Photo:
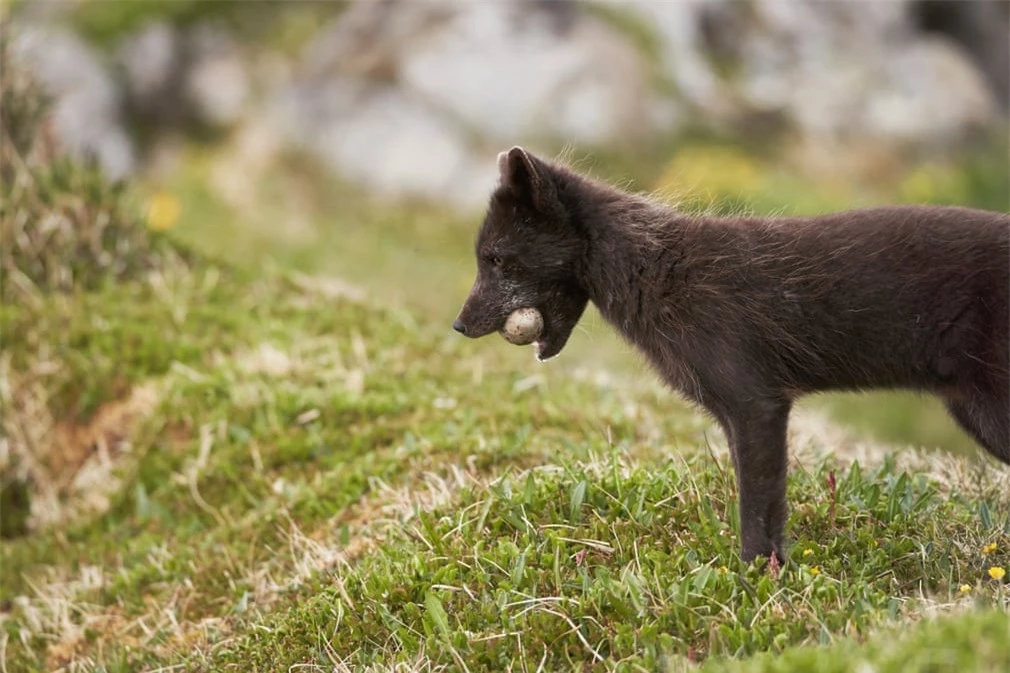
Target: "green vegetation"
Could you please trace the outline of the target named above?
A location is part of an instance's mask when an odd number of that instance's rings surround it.
[[[987,577],[988,567],[1010,565],[1010,523],[1005,490],[969,472],[954,484],[905,473],[886,459],[869,468],[808,456],[791,477],[793,559],[777,579],[738,562],[734,491],[728,460],[705,451],[707,427],[694,414],[657,390],[619,382],[596,385],[535,364],[526,352],[448,338],[440,327],[337,295],[325,286],[274,271],[252,279],[203,261],[93,291],[72,300],[53,294],[37,306],[7,306],[2,327],[17,371],[43,351],[94,406],[117,398],[112,382],[132,388],[153,380],[159,396],[116,466],[122,484],[101,516],[71,519],[4,543],[1,601],[19,598],[4,625],[12,670],[49,670],[74,658],[107,671],[180,663],[197,670],[281,670],[297,662],[353,668],[362,663],[431,662],[497,671],[508,661],[558,668],[590,664],[597,656],[626,667],[790,651],[797,644],[833,643],[847,648],[894,620],[913,621],[929,609],[1008,608],[1007,587]],[[964,634],[996,648],[1002,640],[986,635],[1008,623],[1002,613]],[[69,326],[63,330],[22,328],[44,318]],[[838,477],[833,497],[828,474]],[[921,651],[923,636],[908,643]]]
[[[182,28],[199,23],[215,23],[225,27],[240,40],[263,43],[265,39],[271,47],[294,48],[322,20],[332,17],[344,9],[347,3],[340,0],[321,2],[310,0],[261,0],[255,3],[211,2],[204,0],[143,0],[143,2],[117,1],[89,1],[78,3],[68,18],[78,32],[99,47],[114,48],[122,37],[154,22],[161,22]]]
[[[974,443],[950,418],[947,411],[939,400],[931,396],[902,391],[898,392],[878,392],[870,396],[855,393],[826,395],[803,403],[807,406],[822,405],[832,417],[865,437],[874,438],[895,444],[920,444],[929,448],[940,447],[956,452],[971,455],[978,450]]]
[[[27,298],[49,290],[94,289],[98,284],[134,277],[159,265],[166,250],[162,237],[143,228],[138,208],[129,202],[123,185],[110,184],[94,166],[83,166],[58,154],[43,127],[48,105],[36,83],[19,67],[9,49],[7,29],[0,30],[0,51],[6,69],[1,85],[4,105],[0,107],[0,127],[5,141],[0,144],[0,210],[0,288],[4,302]]]
[[[303,157],[283,156],[260,167],[202,147],[185,156],[185,169],[166,183],[114,189],[85,167],[34,150],[34,133],[5,115],[4,134],[27,139],[0,167],[19,178],[4,191],[2,350],[3,454],[0,500],[0,649],[7,671],[96,670],[276,671],[299,665],[312,670],[537,670],[861,671],[991,671],[1010,658],[1010,584],[1010,495],[1006,473],[987,462],[866,445],[825,430],[824,418],[801,414],[794,423],[789,562],[779,570],[739,562],[735,486],[721,436],[704,418],[661,388],[591,315],[560,362],[540,366],[528,350],[458,338],[447,328],[470,280],[473,223],[431,204],[378,204],[324,178]],[[762,167],[746,185],[791,204],[809,184],[760,160],[714,152],[707,156],[743,176],[749,160]],[[916,187],[992,185],[984,171],[963,182],[952,169],[938,169]],[[223,195],[217,180],[238,164],[252,183]],[[901,412],[912,432],[922,430],[913,409]],[[148,190],[154,195],[145,217],[137,205]],[[43,235],[46,221],[59,223],[58,235]]]
[[[890,628],[876,634],[864,644],[853,640],[844,640],[828,648],[800,647],[777,654],[763,654],[745,662],[717,662],[705,667],[706,671],[724,671],[728,673],[768,673],[794,671],[813,671],[833,673],[871,669],[883,673],[902,673],[909,671],[1001,671],[1010,659],[1010,624],[1003,612],[979,612],[929,621],[904,629]]]
[[[339,651],[350,668],[375,661],[408,662],[422,652],[436,662],[464,662],[472,670],[500,670],[510,664],[544,662],[550,670],[582,666],[599,659],[630,670],[637,664],[650,670],[671,658],[735,656],[863,634],[883,620],[923,609],[906,591],[937,592],[948,601],[963,578],[971,581],[975,541],[962,537],[974,524],[973,506],[953,505],[926,482],[898,475],[886,468],[867,476],[855,468],[840,483],[833,526],[829,523],[830,499],[824,467],[793,481],[793,494],[805,501],[792,520],[797,560],[776,579],[734,560],[736,539],[726,521],[732,519],[732,491],[727,475],[706,457],[642,466],[625,465],[621,451],[601,447],[599,458],[588,464],[568,461],[462,492],[452,508],[418,513],[412,525],[386,537],[383,553],[370,555],[332,579],[339,587],[321,585],[311,598],[266,622],[266,628],[217,651],[224,662],[253,662],[260,670],[274,670],[302,662],[335,663],[326,653]],[[927,539],[947,542],[923,548],[923,530]],[[983,589],[986,604],[996,596]]]

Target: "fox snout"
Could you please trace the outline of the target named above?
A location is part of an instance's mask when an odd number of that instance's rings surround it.
[[[482,293],[472,291],[466,300],[453,324],[453,329],[463,335],[472,338],[479,338],[501,329],[507,317],[507,312],[502,302],[492,301]]]
[[[466,319],[463,312],[458,316],[453,323],[453,329],[463,335],[472,338],[478,338],[486,335],[498,330],[501,326],[496,326],[496,324],[486,320],[480,320]]]
[[[458,316],[453,323],[453,329],[463,335],[472,338],[478,338],[499,330],[504,323],[504,318],[499,320],[494,316],[483,314],[479,311],[469,310],[466,304]]]

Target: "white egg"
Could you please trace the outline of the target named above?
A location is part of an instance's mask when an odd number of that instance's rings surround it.
[[[507,341],[516,345],[526,345],[534,342],[540,337],[544,326],[542,314],[535,308],[527,307],[515,310],[509,316],[504,326],[500,332]]]

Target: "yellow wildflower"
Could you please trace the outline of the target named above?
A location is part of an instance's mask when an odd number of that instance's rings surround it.
[[[982,552],[985,556],[993,553],[997,550],[997,544],[994,542],[988,544],[983,547]]]
[[[820,574],[821,574],[821,569],[817,566],[813,566],[810,570],[811,575],[816,576]]]
[[[728,567],[724,565],[718,569],[719,574],[727,574],[728,572]]]
[[[959,588],[960,593],[965,594],[970,593],[970,592],[972,588],[970,585],[966,584],[962,584]]]
[[[160,191],[154,195],[150,202],[147,214],[147,223],[149,228],[155,231],[164,231],[173,227],[178,219],[181,211],[181,206],[177,198],[166,192]]]
[[[814,552],[813,549],[809,548],[805,548],[803,552],[803,556],[806,557],[811,555],[815,553]]]
[[[1002,580],[1006,573],[1006,570],[1002,567],[998,566],[994,566],[989,568],[988,573],[991,578],[995,580]]]

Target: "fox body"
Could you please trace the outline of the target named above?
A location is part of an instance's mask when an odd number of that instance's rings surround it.
[[[782,560],[786,514],[787,422],[793,400],[816,391],[904,388],[938,394],[961,427],[997,459],[1010,464],[1010,215],[958,207],[916,206],[882,207],[814,217],[709,217],[690,215],[590,179],[516,147],[499,156],[500,180],[476,240],[477,279],[453,327],[474,339],[501,329],[511,312],[524,306],[539,309],[544,322],[535,348],[541,361],[560,353],[589,301],[651,364],[667,383],[711,413],[727,435],[737,478],[743,559],[775,554]]]

